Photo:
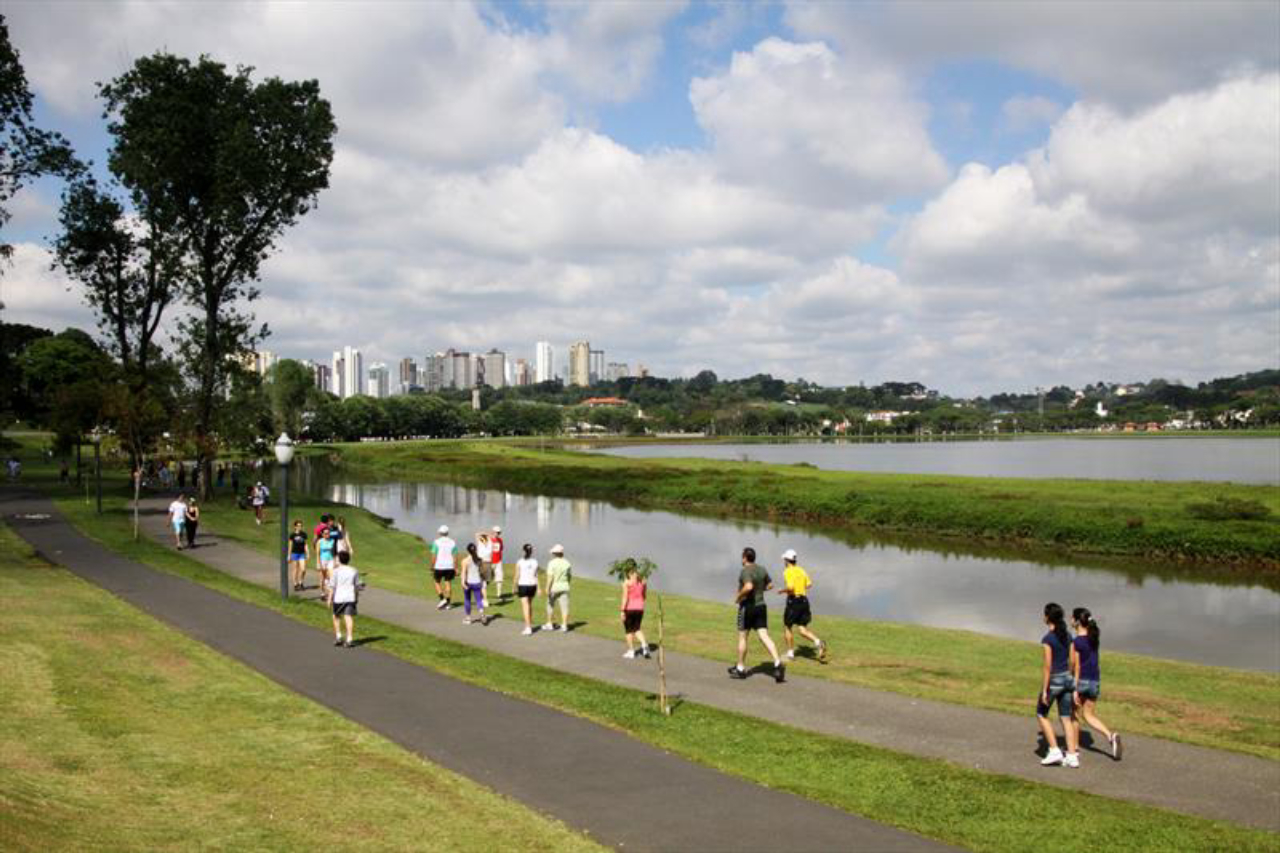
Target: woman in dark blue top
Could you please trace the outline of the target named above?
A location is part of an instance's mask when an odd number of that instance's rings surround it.
[[[1074,608],[1072,619],[1076,634],[1071,647],[1071,669],[1075,682],[1075,700],[1077,720],[1081,717],[1089,727],[1107,737],[1113,759],[1120,760],[1122,754],[1122,746],[1119,734],[1108,729],[1096,715],[1095,710],[1100,693],[1100,676],[1099,661],[1100,629],[1087,608]]]
[[[1055,602],[1044,606],[1044,623],[1052,628],[1041,640],[1043,652],[1042,665],[1042,686],[1037,705],[1037,718],[1049,750],[1041,762],[1044,766],[1061,764],[1068,767],[1079,767],[1077,745],[1078,733],[1073,716],[1073,702],[1074,684],[1070,666],[1071,637],[1066,627],[1064,609]],[[1068,750],[1065,756],[1059,748],[1055,732],[1047,716],[1056,700],[1065,735]]]

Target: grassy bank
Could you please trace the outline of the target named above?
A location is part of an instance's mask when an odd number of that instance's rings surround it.
[[[1045,837],[1073,837],[1083,818],[1115,850],[1253,850],[1276,846],[1277,835],[981,772],[837,739],[804,733],[765,721],[686,703],[670,719],[655,712],[651,697],[363,618],[364,631],[384,637],[374,647],[467,681],[556,707],[619,729],[672,752],[734,774],[910,830],[977,850],[1004,851],[1039,849]],[[273,591],[241,582],[149,541],[132,542],[123,501],[113,498],[103,519],[77,500],[60,503],[73,521],[115,551],[315,626],[319,643],[327,640],[328,618],[323,609],[309,602],[281,604]],[[373,527],[356,530],[366,551],[373,547]],[[375,523],[362,514],[359,525]]]
[[[316,850],[339,843],[343,849],[414,849],[427,837],[441,850],[492,850],[492,834],[472,831],[501,814],[504,850],[599,850],[591,841],[460,776],[433,765],[193,641],[65,571],[47,565],[6,528],[0,526],[0,595],[7,604],[0,625],[0,662],[5,684],[0,693],[0,765],[6,769],[0,796],[0,847],[8,851],[74,849],[239,849]]]
[[[809,466],[694,459],[633,459],[549,449],[497,441],[434,441],[339,445],[322,450],[337,454],[351,468],[374,476],[440,479],[519,492],[599,499],[654,508],[722,513],[738,517],[823,525],[828,528],[904,531],[1046,549],[1059,553],[1092,553],[1230,566],[1275,576],[1280,570],[1280,488],[1237,484],[984,478],[824,471]],[[1242,507],[1258,507],[1265,518],[1213,518]]]
[[[830,664],[819,665],[801,640],[796,673],[937,700],[1032,716],[1040,661],[1036,644],[960,631],[820,615],[813,627],[835,649]],[[1104,720],[1118,729],[1280,759],[1280,676],[1199,665],[1106,651],[1103,660],[1106,688],[1101,710]],[[425,545],[419,537],[387,526],[379,517],[348,505],[340,510],[351,527],[358,565],[371,571],[374,585],[434,602],[423,566]],[[680,596],[664,596],[667,648],[716,659],[732,659],[734,611],[731,605]],[[621,639],[618,623],[618,589],[610,584],[579,578],[574,581],[573,614],[590,634]],[[204,513],[206,527],[273,557],[279,532],[275,524],[257,527],[251,513],[218,506]],[[311,522],[334,505],[312,498],[301,498],[290,515]],[[510,600],[495,607],[513,625],[521,620],[518,601]],[[662,573],[655,577],[655,589],[662,589]],[[650,615],[649,637],[656,637]],[[542,602],[537,601],[535,615],[541,615]],[[761,654],[754,642],[750,653]]]

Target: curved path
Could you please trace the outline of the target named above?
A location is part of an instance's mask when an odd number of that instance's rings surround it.
[[[1084,788],[1096,794],[1280,832],[1280,761],[1125,733],[1125,761],[1115,762],[1102,750],[1083,749],[1080,770],[1039,766],[1042,745],[1033,718],[959,706],[825,680],[792,675],[781,686],[765,675],[734,682],[725,675],[733,628],[726,626],[726,660],[720,661],[678,653],[667,653],[668,692],[689,701],[781,722],[791,726],[928,757],[939,758],[966,767],[1064,787]],[[500,619],[486,628],[463,625],[456,610],[440,612],[427,600],[371,587],[361,600],[361,612],[387,622],[610,683],[653,692],[657,682],[654,665],[620,660],[621,643],[578,633],[520,636],[520,625]],[[268,557],[228,540],[205,534],[199,547],[185,554],[227,573],[260,585],[278,588],[278,565]],[[168,501],[149,500],[143,526],[160,542],[172,542],[162,510]]]
[[[558,818],[603,843],[630,850],[716,850],[767,849],[923,851],[944,851],[952,848],[800,797],[762,787],[677,757],[593,722],[446,677],[392,656],[362,649],[342,650],[329,645],[328,634],[274,612],[238,601],[201,585],[124,559],[74,530],[44,497],[0,491],[5,521],[44,556],[198,640],[426,758]],[[461,719],[482,736],[461,736],[458,725]]]

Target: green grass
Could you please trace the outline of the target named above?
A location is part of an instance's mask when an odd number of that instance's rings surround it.
[[[822,525],[830,529],[907,531],[1047,549],[1060,554],[1085,553],[1130,556],[1236,568],[1275,579],[1280,573],[1280,488],[1220,483],[1016,479],[826,471],[804,466],[698,459],[638,459],[537,448],[529,444],[494,441],[423,441],[325,446],[318,452],[336,452],[353,471],[402,479],[418,477],[521,492],[609,500],[630,505],[728,514],[739,517]],[[1256,501],[1269,510],[1263,520],[1211,520],[1197,517],[1187,506],[1222,497]]]
[[[7,528],[0,526],[0,597],[7,603],[0,624],[0,718],[0,766],[5,767],[0,796],[0,848],[7,851],[189,849],[318,850],[338,844],[343,850],[415,849],[428,837],[437,849],[488,851],[494,848],[491,824],[500,814],[503,849],[560,851],[601,849],[584,837],[462,777],[431,764],[195,642],[63,570],[49,566]]]
[[[928,836],[984,851],[1041,850],[1045,838],[1072,838],[1083,822],[1113,850],[1251,850],[1276,848],[1280,835],[980,772],[839,739],[802,732],[773,723],[689,703],[681,704],[673,717],[659,715],[650,696],[491,653],[362,617],[362,631],[386,637],[376,647],[412,662],[488,688],[536,701],[611,726],[676,754],[740,776]],[[231,578],[150,541],[132,542],[122,501],[115,500],[102,520],[77,500],[60,502],[72,521],[115,551],[328,631],[328,615],[311,602],[280,602],[275,592]]]
[[[834,649],[831,664],[821,665],[806,655],[805,642],[797,638],[799,658],[793,670],[804,675],[1032,717],[1041,654],[1037,644],[962,631],[875,621],[822,616],[812,626]],[[1099,713],[1109,725],[1127,731],[1280,759],[1280,676],[1106,651],[1103,656],[1105,690]],[[372,582],[379,587],[435,601],[424,570],[425,544],[418,536],[394,529],[368,511],[304,497],[293,503],[292,517],[304,519],[309,530],[322,512],[338,512],[347,519],[356,549],[356,563],[373,573]],[[729,605],[681,596],[665,595],[666,646],[675,651],[728,660],[732,655],[734,609]],[[579,578],[574,580],[573,613],[586,633],[622,640],[617,616],[619,591],[613,584]],[[251,513],[221,507],[205,508],[203,525],[260,552],[274,556],[279,533],[277,514],[270,525],[256,526]],[[510,600],[494,609],[515,622],[521,619],[518,602]],[[646,628],[651,641],[656,635],[651,612]],[[653,588],[662,589],[661,570]],[[534,615],[542,614],[539,600]]]

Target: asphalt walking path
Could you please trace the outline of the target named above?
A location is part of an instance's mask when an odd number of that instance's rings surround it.
[[[428,759],[561,820],[602,843],[629,850],[732,850],[763,849],[929,851],[953,848],[796,796],[767,788],[690,762],[598,724],[533,703],[467,684],[372,649],[333,648],[327,633],[273,612],[234,599],[196,583],[122,558],[76,531],[45,497],[5,490],[0,496],[6,522],[42,555],[196,639]],[[232,554],[231,545],[205,550],[205,554]]]
[[[763,671],[744,681],[731,680],[726,673],[734,629],[726,625],[726,660],[718,661],[677,653],[666,654],[668,691],[685,700],[916,755],[937,758],[962,766],[1280,832],[1280,762],[1229,752],[1124,733],[1125,760],[1113,762],[1103,741],[1082,749],[1080,769],[1039,766],[1044,747],[1031,712],[1022,716],[971,708],[796,675],[793,666],[781,686]],[[360,600],[361,613],[400,626],[610,683],[654,693],[657,685],[655,662],[620,660],[623,643],[577,633],[541,632],[522,637],[520,621],[499,618],[486,627],[462,624],[459,608],[438,612],[431,601],[376,588],[376,566],[371,566],[373,583]],[[278,562],[232,541],[203,533],[197,548],[183,553],[227,573],[262,586],[279,588]],[[167,498],[145,501],[144,528],[160,542],[173,543],[163,511]],[[540,616],[544,605],[538,599],[535,612]],[[423,584],[431,582],[424,568]],[[315,589],[303,594],[318,598]]]

